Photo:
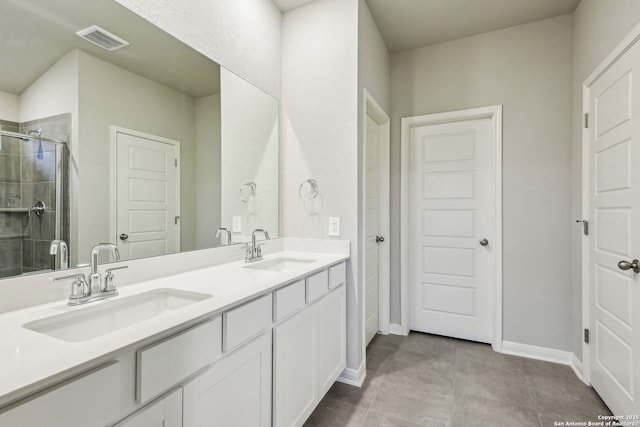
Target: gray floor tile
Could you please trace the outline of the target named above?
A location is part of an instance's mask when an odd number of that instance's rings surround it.
[[[358,387],[337,382],[331,387],[326,396],[329,398],[342,401],[354,405],[369,408],[379,389],[384,379],[384,375],[371,371],[367,375],[362,387]]]
[[[556,421],[596,421],[598,415],[609,415],[609,411],[596,393],[577,378],[571,369],[566,366],[495,353],[489,345],[413,332],[408,337],[379,336],[373,339],[367,350],[367,378],[362,388],[336,383],[307,422],[307,426],[397,426],[401,427],[428,426],[525,426],[553,426]]]
[[[362,426],[367,412],[365,408],[327,397],[325,397],[307,420],[304,425],[310,427],[314,426],[323,427],[349,427]]]
[[[420,423],[420,424],[386,415],[380,414],[373,411],[368,411],[367,415],[362,426],[369,427],[422,427],[426,426],[433,427],[448,427],[452,424],[448,421],[442,420],[430,420],[425,423]]]
[[[537,413],[531,409],[525,408],[494,400],[472,395],[462,395],[456,398],[454,405],[452,420],[452,427],[465,427],[469,426],[480,427],[508,426],[527,427],[540,427]]]
[[[423,425],[428,425],[432,424],[439,425],[450,423],[453,403],[453,397],[435,393],[430,393],[424,392],[417,396],[410,397],[406,395],[397,394],[396,390],[389,390],[381,389],[376,396],[369,410],[396,418],[405,420]]]

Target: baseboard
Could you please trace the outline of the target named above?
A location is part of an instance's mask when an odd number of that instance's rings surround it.
[[[360,365],[358,369],[346,368],[344,369],[336,381],[350,385],[361,387],[363,383],[366,376],[365,361],[363,360]]]
[[[557,363],[571,366],[573,353],[566,351],[512,342],[507,341],[503,341],[502,349],[502,353],[529,358],[539,360]]]
[[[404,331],[406,330],[402,327],[402,325],[395,323],[390,323],[389,328],[389,334],[400,335],[404,335],[404,336],[408,335],[408,331]]]
[[[571,353],[571,358],[569,366],[570,366],[578,378],[586,384],[589,385],[589,384],[585,379],[583,371],[583,365],[582,363],[575,354],[576,353]]]

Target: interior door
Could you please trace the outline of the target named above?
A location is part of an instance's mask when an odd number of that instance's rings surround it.
[[[367,345],[373,338],[379,330],[379,247],[380,242],[379,229],[379,166],[379,125],[367,114],[366,119],[366,263],[365,298],[366,314],[365,335]]]
[[[490,343],[492,339],[492,302],[496,261],[493,246],[496,234],[495,196],[495,148],[491,118],[486,118],[411,127],[409,147],[410,171],[409,193],[410,249],[409,258],[411,303],[410,312],[410,329],[430,333]]]
[[[591,116],[588,130],[589,168],[588,188],[589,194],[588,216],[591,221],[591,231],[588,240],[588,271],[590,335],[590,381],[614,414],[640,414],[640,326],[640,312],[637,307],[640,296],[640,280],[630,263],[640,256],[640,143],[640,86],[633,83],[634,73],[640,70],[640,47],[636,43],[589,87],[589,109]]]
[[[122,258],[131,259],[174,253],[180,251],[179,192],[179,147],[176,142],[137,133],[118,130],[115,135],[116,141],[116,239]]]

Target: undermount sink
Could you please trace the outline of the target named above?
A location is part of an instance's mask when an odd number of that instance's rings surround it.
[[[101,336],[138,323],[210,298],[213,295],[167,288],[154,290],[116,300],[104,300],[82,308],[66,313],[52,316],[24,324],[24,328],[70,342],[78,342]]]
[[[313,262],[314,260],[307,259],[289,258],[275,258],[277,259],[267,260],[247,265],[243,268],[265,270],[279,272],[285,272],[291,270],[309,263]]]

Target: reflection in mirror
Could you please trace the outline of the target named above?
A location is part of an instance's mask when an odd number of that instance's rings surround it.
[[[47,269],[61,263],[49,254],[52,240],[68,242],[71,266],[88,262],[91,247],[98,242],[116,242],[123,258],[133,259],[246,241],[254,228],[266,228],[272,236],[278,236],[278,101],[111,0],[80,1],[76,0],[4,0],[0,24],[0,129],[20,132],[41,131],[41,136],[60,139],[67,144],[54,144],[5,136],[0,141],[0,277]],[[111,51],[79,37],[76,32],[96,25],[116,44],[118,37],[129,44]],[[28,215],[39,200],[45,204],[44,215]],[[251,181],[255,187],[247,197],[241,196],[241,187]],[[231,240],[225,232],[216,234],[220,227],[230,230]]]

